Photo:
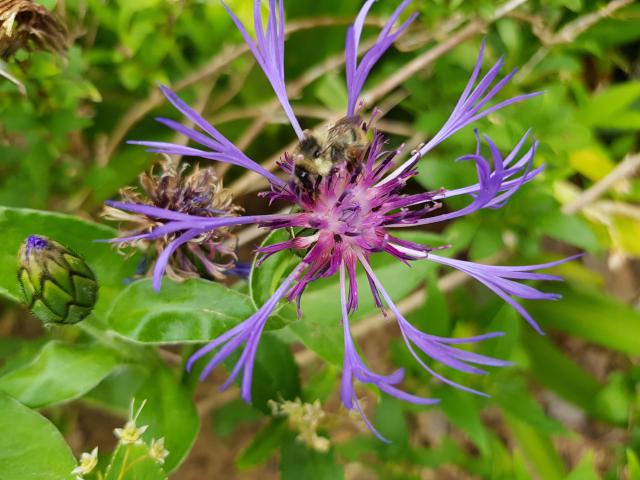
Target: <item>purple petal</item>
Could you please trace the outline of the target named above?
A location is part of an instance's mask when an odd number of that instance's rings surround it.
[[[162,277],[172,254],[181,246],[199,235],[203,233],[204,229],[195,229],[193,230],[189,230],[184,233],[167,245],[157,259],[153,272],[153,287],[156,291],[160,291]]]
[[[306,265],[302,261],[281,284],[271,297],[259,310],[246,320],[217,338],[196,352],[187,362],[187,370],[190,371],[196,361],[219,347],[222,347],[207,364],[200,375],[201,380],[208,376],[213,369],[244,343],[245,347],[238,361],[234,367],[227,381],[222,385],[222,389],[227,388],[238,375],[240,371],[244,369],[241,391],[243,400],[250,404],[251,398],[251,383],[258,343],[267,320],[279,302],[285,295]]]
[[[473,90],[473,84],[477,78],[484,51],[484,42],[483,42],[476,65],[470,79],[450,116],[441,129],[428,142],[406,161],[379,183],[384,183],[397,177],[404,171],[413,167],[418,160],[444,140],[466,126],[500,109],[513,104],[539,95],[542,92],[520,95],[499,103],[489,108],[484,108],[489,101],[505,86],[514,75],[515,71],[510,72],[486,93],[489,88],[496,78],[503,65],[502,57],[492,66],[488,72]]]
[[[547,268],[558,265],[577,258],[576,256],[549,263],[529,266],[510,267],[506,266],[487,266],[471,262],[437,256],[429,253],[428,260],[455,268],[475,278],[512,306],[539,334],[544,334],[540,327],[522,305],[513,299],[511,295],[524,299],[553,300],[560,298],[557,294],[545,293],[527,285],[521,284],[510,279],[522,279],[526,280],[537,279],[545,279],[558,280],[559,277],[528,273],[533,270]]]
[[[404,10],[408,7],[412,0],[404,0],[401,4],[393,13],[381,31],[375,43],[364,55],[360,63],[357,62],[357,54],[362,31],[367,14],[375,0],[367,0],[362,7],[352,26],[347,31],[345,50],[346,75],[348,94],[348,104],[347,113],[350,117],[355,114],[357,101],[367,77],[375,65],[393,43],[415,19],[417,14],[413,15],[398,28],[394,34],[389,33],[393,26]]]
[[[284,78],[284,33],[283,2],[280,0],[277,10],[274,0],[269,0],[269,15],[267,21],[266,35],[263,29],[260,0],[254,0],[254,24],[256,39],[255,43],[243,24],[229,8],[225,2],[221,0],[225,9],[239,30],[271,85],[274,91],[299,139],[304,139],[304,135],[288,99]]]

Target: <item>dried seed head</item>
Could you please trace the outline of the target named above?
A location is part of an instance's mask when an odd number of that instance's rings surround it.
[[[6,59],[10,57],[21,48],[31,49],[49,50],[54,52],[63,53],[67,47],[67,31],[65,26],[47,9],[31,0],[0,0],[0,58]]]
[[[234,204],[231,193],[223,187],[212,168],[201,168],[197,166],[187,175],[188,164],[177,165],[168,156],[159,165],[159,169],[154,168],[148,173],[141,174],[139,180],[142,192],[129,187],[119,191],[123,202],[169,209],[176,212],[204,217],[233,216],[242,213],[242,209]],[[227,271],[235,267],[237,259],[236,253],[237,241],[235,236],[228,227],[222,227],[202,234],[192,239],[176,251],[171,257],[167,270],[169,277],[177,281],[192,277],[206,277],[218,280],[223,280]],[[164,220],[142,213],[128,213],[113,207],[107,206],[102,213],[105,218],[121,222],[123,236],[133,236],[147,233],[164,224]],[[152,241],[140,240],[120,243],[118,247],[143,247],[152,255],[159,255],[179,235],[170,233]]]

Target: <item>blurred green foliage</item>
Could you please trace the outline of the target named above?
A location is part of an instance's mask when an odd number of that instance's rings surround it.
[[[640,147],[640,5],[630,1],[554,0],[522,1],[509,13],[494,19],[504,4],[485,0],[415,0],[420,18],[373,72],[365,87],[373,91],[411,61],[475,21],[488,25],[378,99],[392,143],[417,143],[434,134],[448,116],[472,69],[483,34],[487,44],[485,66],[504,53],[508,68],[523,67],[501,96],[544,89],[545,95],[491,115],[478,126],[506,151],[530,128],[540,143],[536,162],[548,165],[544,174],[520,191],[501,210],[481,211],[437,231],[416,233],[431,245],[453,244],[451,252],[476,261],[499,257],[501,261],[533,263],[579,250],[589,258],[557,269],[567,280],[561,302],[526,305],[551,335],[536,337],[511,309],[477,284],[440,284],[434,266],[417,265],[412,269],[381,259],[375,268],[397,301],[425,289],[427,298],[408,317],[420,328],[438,335],[462,335],[499,329],[507,334],[480,347],[484,353],[514,361],[514,366],[469,379],[455,371],[450,378],[493,395],[488,400],[447,388],[427,378],[396,338],[363,337],[359,344],[382,350],[377,360],[406,368],[408,389],[442,398],[442,406],[426,409],[368,395],[376,426],[394,442],[388,446],[350,426],[349,417],[333,408],[342,351],[335,278],[314,284],[303,301],[304,319],[296,322],[294,310],[284,306],[269,324],[258,354],[254,409],[231,402],[214,410],[215,435],[231,443],[241,425],[252,425],[254,438],[234,450],[236,467],[247,474],[278,453],[280,477],[334,479],[361,469],[381,479],[430,478],[543,479],[640,478],[639,314],[637,260],[640,255],[640,180],[629,175],[609,185],[599,197],[584,204],[583,191],[602,181]],[[289,265],[289,257],[275,258],[234,290],[202,280],[165,285],[162,296],[153,298],[147,279],[128,284],[139,258],[124,259],[96,240],[115,236],[115,230],[94,223],[103,201],[112,198],[157,159],[124,142],[128,139],[173,140],[172,133],[152,120],[156,115],[178,118],[158,93],[157,84],[169,84],[231,139],[245,142],[247,129],[265,111],[270,123],[242,148],[259,162],[275,155],[294,138],[279,108],[272,111],[273,93],[254,62],[241,48],[241,38],[217,1],[186,0],[50,0],[44,3],[67,23],[72,42],[65,59],[46,52],[18,52],[5,69],[25,86],[26,93],[0,76],[0,206],[0,293],[4,298],[0,328],[11,336],[0,339],[0,424],[14,442],[0,444],[0,478],[23,480],[41,469],[42,451],[47,450],[48,479],[64,479],[74,466],[68,449],[51,423],[32,409],[42,409],[69,438],[73,429],[50,411],[53,405],[68,419],[83,404],[123,415],[133,397],[149,400],[139,420],[150,426],[144,440],[164,436],[170,454],[162,470],[148,462],[144,478],[156,479],[186,463],[174,478],[190,468],[188,454],[198,434],[199,420],[192,396],[199,372],[184,373],[183,361],[192,351],[191,343],[209,339],[247,316],[275,287]],[[287,1],[286,77],[294,92],[293,105],[305,127],[344,115],[346,89],[341,64],[345,28],[362,3],[355,0],[326,0],[322,2]],[[101,283],[99,304],[90,319],[79,325],[34,335],[26,313],[12,304],[20,300],[14,273],[17,248],[29,233],[45,234],[83,254]],[[285,419],[270,416],[267,400],[293,400],[298,396],[308,403],[320,398],[335,417],[323,432],[332,442],[328,453],[315,452],[296,440]],[[464,186],[474,179],[472,167],[453,160],[475,148],[472,130],[456,134],[422,162],[414,189]],[[321,369],[298,368],[289,346],[302,344],[329,363]],[[230,7],[246,22],[251,18],[251,1],[229,0]],[[399,3],[387,0],[376,3],[373,18],[384,19]],[[374,314],[373,301],[364,293],[356,321]],[[244,189],[239,197],[254,211],[265,207]],[[242,179],[240,170],[230,169],[225,176],[226,185]],[[28,451],[13,452],[15,441],[32,446]],[[122,462],[121,446],[112,458]],[[335,57],[338,67],[323,67]],[[365,37],[377,31],[367,26]]]

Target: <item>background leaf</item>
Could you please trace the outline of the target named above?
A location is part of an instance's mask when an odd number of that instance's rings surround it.
[[[48,420],[4,393],[0,392],[0,431],[5,432],[0,438],[0,471],[2,480],[22,480],[31,479],[54,480],[72,480],[71,471],[76,465],[76,461],[62,436]]]
[[[79,398],[99,383],[117,367],[120,360],[115,352],[100,345],[68,345],[53,341],[46,344],[29,363],[0,376],[0,390],[14,397],[29,407],[38,408]]]
[[[163,344],[205,341],[210,340],[249,317],[254,311],[250,299],[245,295],[219,284],[200,279],[191,279],[179,284],[165,279],[160,293],[153,290],[151,279],[144,279],[132,283],[116,298],[107,318],[109,326],[119,334],[137,342]]]
[[[148,400],[137,421],[137,425],[149,425],[144,435],[148,442],[153,438],[165,437],[165,447],[170,452],[165,461],[164,470],[169,474],[180,465],[190,450],[197,436],[200,424],[197,412],[189,389],[179,383],[172,372],[164,366],[158,366],[146,384],[141,387],[136,394],[136,400]]]
[[[296,480],[304,478],[313,478],[319,480],[340,480],[344,478],[343,471],[337,463],[333,452],[323,453],[313,451],[295,439],[293,435],[289,435],[289,437],[282,445],[280,468],[281,476],[282,480]]]

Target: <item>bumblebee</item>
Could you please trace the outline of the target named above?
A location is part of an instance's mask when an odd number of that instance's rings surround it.
[[[370,143],[361,118],[357,116],[344,117],[328,128],[326,132],[319,134],[308,131],[304,131],[304,137],[297,146],[294,152],[294,168],[293,173],[294,181],[301,190],[313,195],[323,177],[330,175],[334,169],[341,165],[345,165],[350,168],[362,161]]]

